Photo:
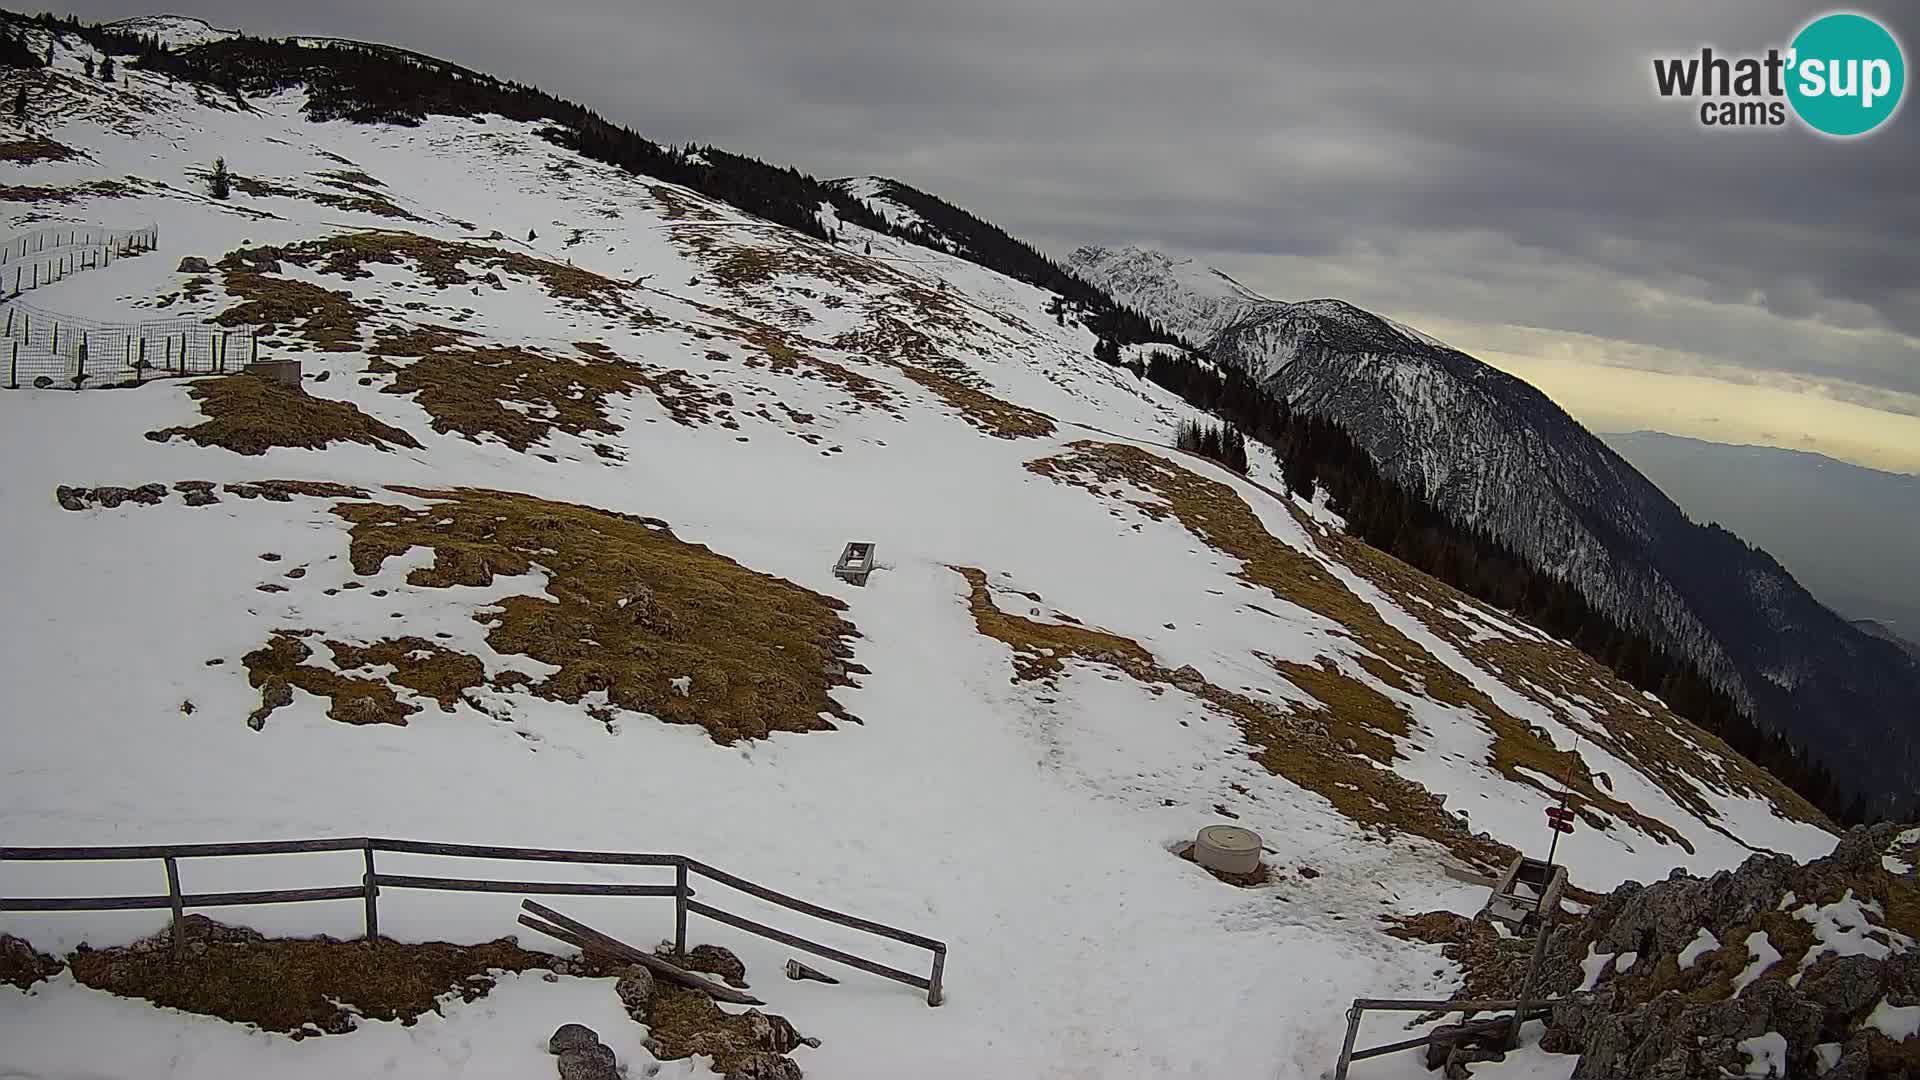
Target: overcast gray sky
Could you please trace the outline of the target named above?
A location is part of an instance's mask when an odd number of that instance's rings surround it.
[[[1911,106],[1867,139],[1830,141],[1800,129],[1704,130],[1693,107],[1652,94],[1650,57],[1781,45],[1823,6],[1774,0],[1701,0],[1583,4],[1406,1],[1291,4],[1267,0],[542,0],[182,0],[182,12],[262,34],[317,33],[390,41],[543,87],[667,142],[712,142],[826,175],[885,173],[942,195],[1062,256],[1080,243],[1138,243],[1203,258],[1284,299],[1331,295],[1418,321],[1539,380],[1571,407],[1609,365],[1704,376],[1732,397],[1701,409],[1740,412],[1746,385],[1898,415],[1877,439],[1909,439],[1920,471],[1920,111]],[[1920,6],[1873,0],[1852,6],[1890,25],[1915,59]],[[84,0],[71,8],[89,19],[151,12],[140,0]],[[1679,391],[1657,379],[1628,397]],[[1848,413],[1820,422],[1858,429]],[[1640,386],[1622,375],[1604,389]]]

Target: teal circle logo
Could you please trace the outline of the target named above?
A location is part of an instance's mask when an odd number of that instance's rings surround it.
[[[1904,58],[1897,39],[1879,22],[1855,13],[1832,13],[1816,19],[1803,28],[1792,41],[1787,95],[1797,115],[1813,129],[1829,136],[1850,137],[1871,132],[1894,114],[1901,99],[1905,81]]]

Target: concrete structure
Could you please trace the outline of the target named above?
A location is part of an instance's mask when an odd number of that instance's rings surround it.
[[[303,389],[301,361],[297,359],[256,360],[243,368],[244,373],[267,379],[297,390]]]
[[[1194,860],[1202,866],[1220,873],[1237,874],[1250,874],[1258,869],[1263,844],[1257,833],[1237,826],[1212,825],[1199,829],[1193,849]]]

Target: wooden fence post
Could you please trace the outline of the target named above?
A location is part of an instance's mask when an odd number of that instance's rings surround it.
[[[933,963],[929,982],[928,997],[928,1006],[940,1006],[943,1002],[943,981],[945,950],[941,949],[934,953]]]
[[[251,349],[250,362],[257,363],[259,359],[258,350],[259,342],[257,329],[250,332]]]
[[[164,860],[171,903],[174,953],[176,962],[184,957],[184,909],[176,859],[168,855]]]
[[[19,346],[19,342],[15,340],[12,344],[8,389],[18,389],[17,369]]]
[[[363,848],[365,871],[364,875],[365,919],[366,938],[370,946],[377,944],[378,938],[377,900],[378,890],[374,858],[374,849],[370,839]]]
[[[13,309],[8,309],[7,316],[6,335],[11,339],[13,327]]]
[[[686,860],[683,856],[676,863],[676,904],[675,933],[676,955],[684,958],[687,954],[686,932],[688,893],[688,868]]]

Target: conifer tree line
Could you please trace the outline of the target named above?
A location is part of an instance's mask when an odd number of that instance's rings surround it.
[[[1174,444],[1176,448],[1207,458],[1243,475],[1248,471],[1245,436],[1233,425],[1214,425],[1188,419],[1178,426]]]

